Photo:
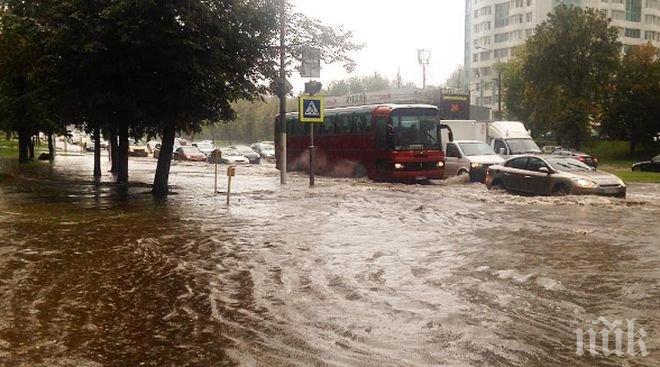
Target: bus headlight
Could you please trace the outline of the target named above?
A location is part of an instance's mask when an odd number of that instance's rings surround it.
[[[395,169],[399,170],[403,168],[405,166],[401,163],[395,163],[394,166]]]
[[[444,167],[444,162],[440,161],[438,162],[437,163],[437,167]]]
[[[477,169],[481,167],[481,164],[479,163],[471,163],[470,166],[472,169]]]

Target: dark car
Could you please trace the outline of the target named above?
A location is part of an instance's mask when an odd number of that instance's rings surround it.
[[[658,155],[647,161],[638,162],[633,164],[632,167],[632,171],[655,172],[660,172],[660,155]]]
[[[260,164],[261,160],[261,158],[260,154],[256,152],[251,148],[249,146],[243,145],[237,145],[231,147],[238,151],[241,155],[248,159],[250,164]]]
[[[181,146],[174,151],[173,156],[173,160],[194,161],[199,161],[203,162],[207,160],[206,155],[198,148],[194,146]]]
[[[617,176],[593,169],[582,162],[571,157],[555,155],[547,156],[521,155],[507,160],[504,164],[492,166],[488,170],[485,182],[488,188],[500,187],[509,191],[545,195],[591,194],[625,197],[626,193],[626,186]]]
[[[558,147],[551,153],[554,155],[559,155],[563,156],[572,157],[579,161],[584,163],[595,169],[598,165],[598,159],[595,157],[586,153],[576,151],[568,149],[562,147]]]

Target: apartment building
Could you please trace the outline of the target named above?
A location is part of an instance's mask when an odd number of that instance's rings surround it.
[[[604,11],[607,17],[611,18],[613,26],[618,28],[621,42],[627,47],[643,44],[651,41],[656,47],[660,47],[660,0],[481,0],[466,0],[465,39],[465,69],[468,74],[464,87],[471,92],[471,104],[489,107],[496,111],[498,110],[497,74],[492,67],[498,62],[504,62],[515,56],[518,49],[533,32],[534,28],[543,21],[556,5],[563,3],[577,6],[594,8]]]

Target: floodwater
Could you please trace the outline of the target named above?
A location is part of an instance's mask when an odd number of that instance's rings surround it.
[[[628,199],[596,197],[528,197],[488,191],[481,185],[452,180],[428,185],[400,185],[349,179],[317,178],[317,188],[309,190],[305,176],[293,174],[287,187],[279,186],[279,174],[271,164],[238,168],[231,206],[226,207],[224,195],[213,195],[213,166],[175,163],[171,180],[176,193],[163,202],[155,202],[148,192],[156,161],[149,158],[131,159],[132,186],[124,192],[109,184],[92,185],[90,156],[59,157],[53,166],[43,162],[19,169],[7,159],[0,163],[0,366],[597,366],[658,366],[660,358],[660,185],[630,185]],[[635,319],[635,355],[576,355],[576,329],[603,328],[590,323],[602,316],[610,321]],[[222,174],[219,189],[226,189],[226,177]]]

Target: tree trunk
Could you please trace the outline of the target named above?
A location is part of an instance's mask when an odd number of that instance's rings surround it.
[[[53,134],[49,132],[48,137],[48,146],[49,156],[49,160],[54,160],[55,153],[54,138]]]
[[[94,129],[94,172],[93,174],[94,178],[101,178],[101,158],[100,133],[100,129],[97,125]]]
[[[29,162],[29,136],[27,132],[23,130],[18,130],[19,144],[19,163],[23,164]]]
[[[152,192],[154,196],[161,197],[168,195],[168,182],[171,164],[175,134],[175,128],[174,124],[168,124],[163,131],[160,154],[158,160]]]
[[[118,159],[119,161],[118,154],[119,150],[117,133],[117,129],[109,129],[109,152],[111,163],[111,167],[110,172],[117,173],[118,171]]]
[[[33,137],[31,136],[28,137],[28,142],[29,158],[30,160],[34,160],[35,156],[35,152],[34,147],[35,143]]]
[[[128,125],[124,125],[119,128],[119,139],[117,155],[117,183],[124,184],[128,183]]]

